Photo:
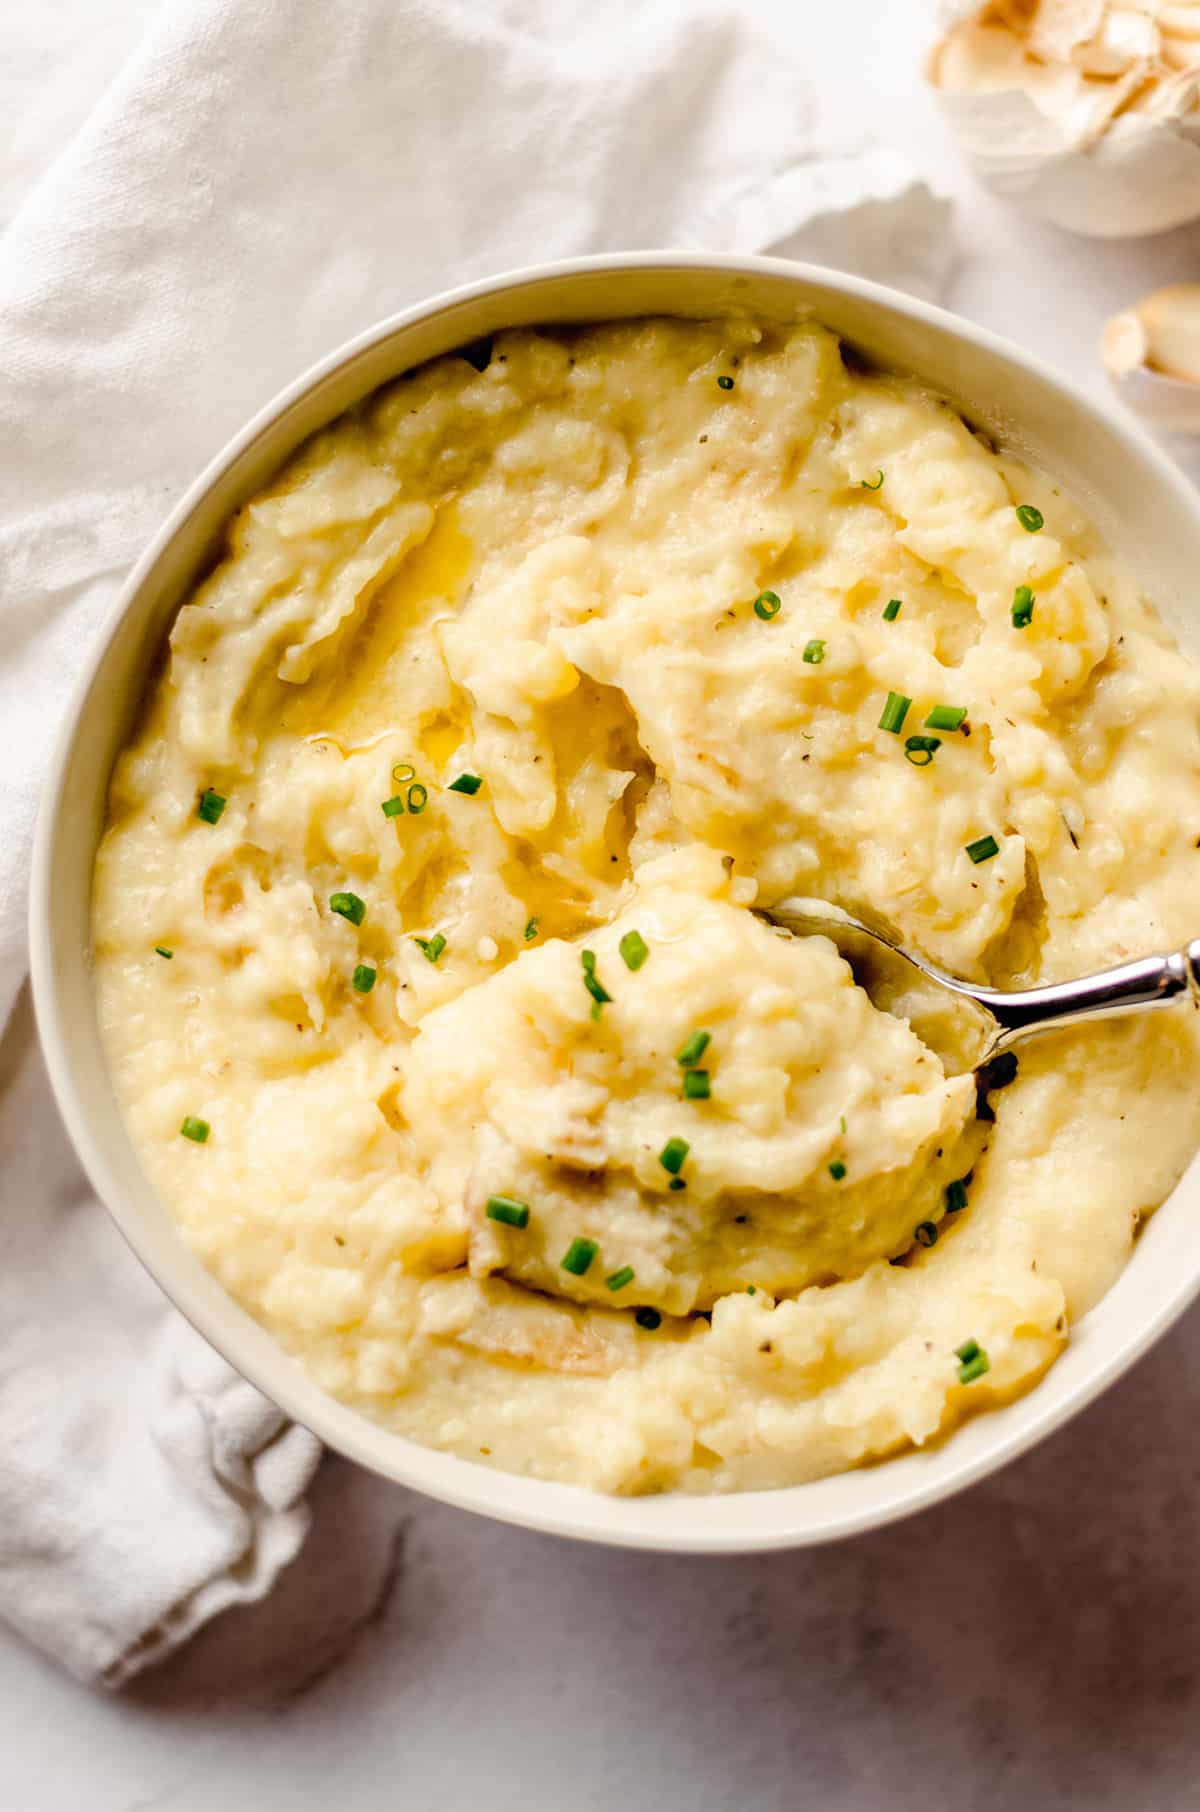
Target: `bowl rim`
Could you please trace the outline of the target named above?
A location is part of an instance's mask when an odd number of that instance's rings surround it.
[[[267,1397],[333,1449],[380,1475],[444,1503],[533,1531],[651,1552],[748,1553],[815,1545],[886,1526],[950,1497],[1032,1448],[1085,1407],[1151,1347],[1200,1293],[1200,1261],[1181,1273],[1155,1313],[1098,1357],[1091,1357],[1069,1384],[1039,1404],[1044,1376],[1017,1399],[958,1425],[947,1440],[917,1451],[946,1462],[913,1483],[910,1452],[837,1476],[837,1481],[888,1473],[897,1485],[878,1502],[806,1515],[801,1505],[833,1480],[704,1498],[678,1492],[643,1498],[609,1495],[504,1472],[430,1447],[385,1428],[317,1387],[278,1341],[235,1304],[239,1329],[214,1335],[199,1287],[147,1253],[147,1239],[91,1129],[94,1111],[81,1090],[53,954],[51,891],[54,855],[72,749],[113,644],[159,564],[216,483],[313,389],[385,342],[462,305],[562,279],[633,272],[698,273],[782,279],[795,287],[833,291],[975,346],[1032,375],[1080,413],[1130,445],[1177,506],[1200,526],[1200,498],[1168,456],[1135,421],[1123,419],[1040,359],[988,329],[933,304],[870,280],[811,263],[758,255],[650,250],[598,254],[519,267],[449,289],[375,322],[311,364],[265,403],[209,461],[177,502],[129,573],[101,623],[67,703],[39,800],[30,873],[29,930],[32,989],[40,1042],[60,1116],[92,1186],[130,1247],[168,1299],[208,1343]],[[747,1505],[796,1502],[795,1516],[768,1516],[761,1527],[689,1527],[688,1507],[718,1503]],[[672,1505],[671,1515],[642,1515],[638,1507]],[[188,1248],[176,1233],[182,1271]],[[1073,1341],[1050,1370],[1065,1366]]]

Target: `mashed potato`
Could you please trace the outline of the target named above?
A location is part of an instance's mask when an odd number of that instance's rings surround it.
[[[859,987],[831,942],[781,935],[753,911],[796,892],[872,909],[943,966],[1003,986],[1059,979],[1190,937],[1200,865],[1200,681],[1058,489],[1000,458],[917,383],[848,369],[829,331],[740,320],[646,322],[499,337],[488,356],[449,357],[403,378],[313,440],[232,524],[224,557],[179,614],[142,722],[115,771],[93,902],[97,987],[112,1076],[147,1170],[202,1259],[329,1391],[418,1440],[513,1470],[613,1491],[740,1489],[806,1480],[928,1440],[1035,1381],[1124,1263],[1141,1217],[1167,1194],[1200,1139],[1200,1040],[1188,1010],[1049,1036],[1022,1049],[1015,1081],[978,1097],[969,1051],[926,997]]]

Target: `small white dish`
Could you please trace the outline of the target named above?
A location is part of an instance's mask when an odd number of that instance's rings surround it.
[[[1015,347],[938,309],[859,279],[777,259],[648,253],[598,257],[512,273],[450,292],[378,325],[310,370],[250,422],[194,483],[133,571],[70,705],[42,803],[34,853],[30,928],[34,995],[46,1062],[65,1123],[91,1180],[133,1248],[177,1306],[236,1368],[329,1445],[384,1476],[453,1504],[538,1530],[640,1548],[700,1552],[740,1552],[813,1544],[873,1528],[940,1500],[998,1467],[1056,1428],[1119,1376],[1175,1321],[1200,1290],[1200,1170],[1195,1163],[1149,1223],[1114,1289],[1076,1326],[1065,1351],[1036,1388],[1006,1407],[981,1414],[936,1446],[809,1485],[736,1495],[615,1498],[507,1474],[423,1447],[330,1398],[223,1289],[191,1253],[144,1175],[114,1100],[98,1029],[90,964],[90,882],[111,770],[174,612],[208,562],[227,518],[273,474],[302,440],[385,381],[438,354],[505,327],[660,313],[702,317],[743,309],[780,317],[812,312],[875,362],[915,374],[954,402],[987,436],[1060,480],[1132,567],[1185,647],[1200,657],[1196,578],[1200,570],[1200,496],[1138,428],[1111,417]]]

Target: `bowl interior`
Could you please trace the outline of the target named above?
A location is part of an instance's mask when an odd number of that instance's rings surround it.
[[[1100,1390],[1167,1327],[1200,1289],[1200,1256],[1190,1230],[1200,1203],[1200,1172],[1194,1163],[1163,1211],[1151,1220],[1119,1282],[1075,1330],[1069,1347],[1040,1384],[1017,1402],[971,1421],[944,1444],[812,1485],[732,1496],[613,1499],[512,1476],[429,1450],[383,1429],[325,1395],[190,1254],[141,1170],[114,1100],[99,1034],[90,973],[90,878],[112,764],[128,734],[148,675],[177,607],[214,557],[223,525],[307,436],[385,381],[432,357],[503,327],[662,313],[698,317],[745,309],[784,319],[814,313],[873,361],[922,377],[1000,444],[1059,478],[1130,564],[1185,647],[1200,655],[1200,620],[1189,596],[1200,568],[1200,504],[1171,464],[1141,434],[1120,426],[1011,348],[941,312],[861,281],[780,261],[647,256],[590,260],[478,285],[382,324],[308,374],[259,416],[199,479],[136,569],[72,707],[43,804],[34,863],[31,932],[35,1000],[47,1062],[64,1119],[92,1181],[136,1251],[177,1305],[235,1366],[328,1443],[387,1476],[473,1510],[559,1533],[648,1547],[735,1551],[820,1541],[882,1523],[957,1489],[1040,1437]]]

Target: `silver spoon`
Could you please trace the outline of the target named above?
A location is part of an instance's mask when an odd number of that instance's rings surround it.
[[[968,982],[945,973],[904,946],[890,929],[871,925],[830,903],[806,898],[789,898],[759,912],[759,916],[783,931],[795,934],[823,934],[832,940],[856,974],[884,951],[950,994],[974,1013],[984,1043],[976,1068],[1022,1039],[1044,1031],[1166,1005],[1183,994],[1200,1006],[1200,939],[1193,940],[1183,950],[1141,958],[1079,979],[1020,990],[1000,990]]]

